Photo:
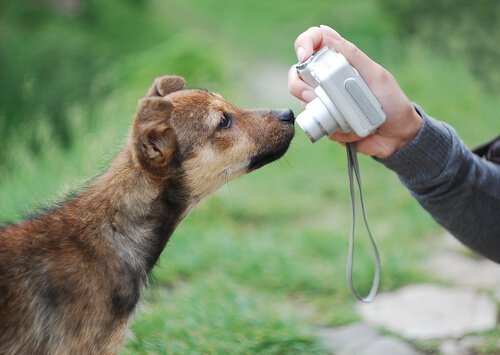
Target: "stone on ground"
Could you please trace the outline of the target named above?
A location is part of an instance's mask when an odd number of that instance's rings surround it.
[[[427,269],[437,276],[446,280],[451,281],[456,285],[461,286],[468,286],[486,289],[492,289],[500,285],[500,265],[484,258],[474,259],[463,254],[452,252],[441,252],[432,256],[427,262]]]
[[[380,294],[372,304],[359,304],[358,309],[363,319],[368,323],[382,327],[406,338],[420,340],[435,339],[451,337],[460,337],[469,333],[489,330],[496,326],[496,305],[488,295],[469,288],[459,287],[445,287],[427,284],[407,286],[395,292]]]
[[[417,355],[421,354],[410,345],[395,337],[380,335],[376,329],[366,324],[358,323],[335,328],[323,328],[318,331],[318,336],[320,337],[322,345],[329,351],[337,355],[378,355],[382,354],[391,355]]]

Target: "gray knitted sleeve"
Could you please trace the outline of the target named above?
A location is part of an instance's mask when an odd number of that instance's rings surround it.
[[[400,179],[418,201],[432,216],[440,224],[448,230],[463,243],[480,254],[500,263],[500,166],[479,158],[470,151],[460,139],[452,127],[429,116],[418,107],[415,107],[425,122],[415,139],[405,147],[388,158],[379,161],[398,175]]]

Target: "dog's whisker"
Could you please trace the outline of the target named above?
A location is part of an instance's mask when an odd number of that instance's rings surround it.
[[[295,171],[295,168],[285,156],[283,159],[282,159],[285,164],[291,169]]]
[[[232,191],[230,185],[230,181],[227,181],[225,185],[227,187],[229,194],[231,205],[232,217],[235,218],[236,216],[235,212],[235,208],[233,196]]]

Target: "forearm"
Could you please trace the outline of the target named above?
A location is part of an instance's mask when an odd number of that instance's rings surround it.
[[[395,172],[423,207],[442,225],[466,245],[481,254],[500,263],[500,166],[482,160],[473,154],[463,143],[451,127],[428,116],[420,110],[424,123],[416,138],[405,147],[388,158],[379,161]]]

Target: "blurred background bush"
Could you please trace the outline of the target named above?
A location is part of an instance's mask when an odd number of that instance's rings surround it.
[[[90,126],[96,103],[100,103],[110,90],[128,78],[106,76],[107,72],[124,58],[138,53],[164,42],[175,33],[166,23],[151,15],[147,0],[112,0],[108,1],[86,0],[57,0],[37,1],[19,0],[0,3],[0,118],[0,164],[5,164],[10,143],[19,138],[17,132],[22,131],[24,141],[35,155],[43,146],[38,128],[42,125],[50,130],[52,143],[68,149],[73,141],[69,117],[71,107],[77,106],[84,109]],[[183,60],[175,61],[181,66],[200,65],[206,70],[205,60],[194,50],[187,52],[188,62]],[[174,56],[183,55],[177,52]]]
[[[480,0],[476,1],[460,0],[424,0],[420,1],[402,0],[380,0],[381,5],[390,17],[396,27],[400,32],[401,40],[417,38],[428,48],[439,52],[443,55],[458,58],[466,63],[470,71],[489,88],[496,91],[500,90],[500,73],[498,66],[500,55],[500,25],[500,2],[493,0]]]
[[[150,0],[36,0],[2,1],[0,8],[0,164],[5,164],[10,141],[19,139],[17,132],[22,131],[24,143],[35,153],[43,149],[38,129],[40,124],[50,130],[53,143],[67,149],[72,144],[72,133],[68,118],[71,107],[78,106],[84,109],[91,124],[95,107],[111,89],[122,83],[118,77],[110,78],[105,75],[108,69],[125,57],[140,53],[166,41],[177,33],[189,31],[191,27],[203,27],[193,22],[190,11],[211,25],[209,31],[248,50],[265,52],[265,57],[276,56],[284,58],[284,53],[290,53],[291,40],[297,32],[312,24],[331,23],[343,30],[361,46],[381,60],[385,49],[376,48],[390,36],[400,43],[416,40],[423,46],[445,57],[458,58],[489,89],[497,92],[500,88],[500,77],[498,66],[500,35],[500,3],[495,0],[424,0],[420,1],[400,0],[364,0],[352,5],[345,1],[314,1],[305,5],[297,4],[291,5],[284,1],[263,2],[187,1],[184,6],[167,2],[162,6]],[[167,67],[171,70],[184,66],[192,69],[211,57],[185,47],[189,53],[180,61],[174,61]],[[193,41],[193,47],[199,45],[200,41]],[[199,69],[197,74],[209,76]],[[163,17],[158,11],[168,12]],[[174,13],[180,9],[180,18]],[[269,53],[270,48],[278,53]]]
[[[403,89],[432,115],[451,123],[469,146],[477,144],[498,133],[500,105],[499,26],[500,4],[499,0],[317,0],[294,2],[287,0],[182,0],[20,0],[0,2],[0,221],[22,219],[23,212],[57,199],[104,169],[126,137],[138,101],[156,76],[173,72],[188,78],[188,86],[212,89],[243,106],[292,106],[298,112],[301,106],[286,93],[287,68],[296,61],[292,46],[297,35],[308,27],[322,23],[330,25],[395,74]],[[203,204],[177,230],[151,280],[146,306],[139,312],[127,353],[319,353],[323,351],[313,335],[314,327],[340,325],[358,319],[343,277],[349,216],[344,152],[325,140],[312,146],[299,131],[292,147],[284,160],[234,182]],[[382,290],[392,290],[409,283],[434,280],[420,267],[440,230],[407,193],[394,176],[369,158],[360,157],[365,183],[366,196],[373,231],[379,243],[384,267]],[[355,278],[362,289],[369,289],[371,273],[370,246],[360,239]],[[479,351],[483,353],[498,351],[497,328]],[[262,93],[256,97],[250,89],[255,83]]]

